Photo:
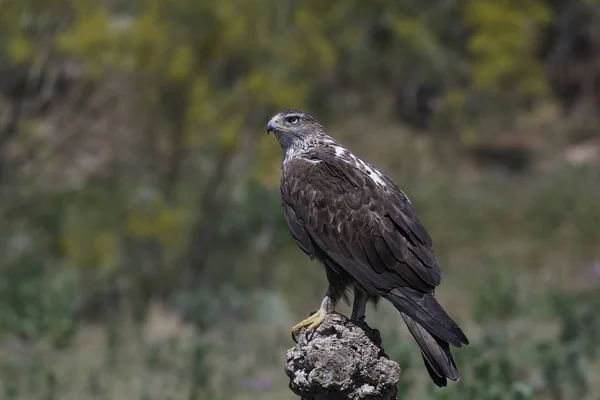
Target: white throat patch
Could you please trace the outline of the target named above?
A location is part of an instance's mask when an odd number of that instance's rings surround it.
[[[317,164],[322,162],[322,160],[315,159],[311,159],[304,156],[309,153],[309,147],[305,144],[297,144],[299,145],[290,146],[285,152],[282,164],[282,167],[288,162],[293,159],[302,159],[302,160],[313,164]]]

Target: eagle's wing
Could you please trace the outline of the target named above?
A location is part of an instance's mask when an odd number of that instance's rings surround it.
[[[398,287],[408,287],[419,292],[431,292],[441,281],[441,272],[431,247],[432,241],[416,216],[408,199],[390,178],[382,174],[387,185],[380,187],[365,172],[332,156],[309,160],[298,158],[287,163],[282,174],[281,185],[284,213],[292,234],[301,249],[312,257],[317,256],[330,266],[340,268],[351,276],[372,295],[383,295]]]
[[[449,342],[458,347],[469,341],[460,328],[436,301],[432,291],[441,281],[441,272],[432,249],[432,240],[416,216],[408,199],[389,177],[383,174],[377,178],[386,184],[380,187],[366,172],[330,155],[312,159],[297,158],[287,162],[282,173],[281,185],[284,213],[290,229],[300,248],[313,257],[318,257],[329,268],[342,270],[371,295],[381,295],[392,303],[399,311],[420,348],[429,373],[438,386],[446,386],[446,378],[456,380],[460,377],[449,348]]]

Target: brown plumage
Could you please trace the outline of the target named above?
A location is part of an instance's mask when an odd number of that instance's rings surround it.
[[[317,258],[324,264],[330,288],[323,304],[329,299],[332,307],[325,307],[324,312],[330,312],[348,288],[368,294],[364,297],[376,301],[380,297],[387,299],[397,308],[420,348],[428,371],[433,381],[439,386],[446,386],[446,378],[458,380],[460,376],[449,349],[449,344],[459,347],[468,343],[466,336],[434,298],[434,289],[441,283],[441,271],[432,248],[432,239],[418,219],[408,198],[386,174],[355,156],[326,134],[322,126],[311,116],[296,110],[288,110],[278,114],[269,122],[268,131],[275,133],[284,151],[281,180],[281,193],[284,215],[292,235],[300,248],[312,258]],[[355,297],[353,316],[363,317],[364,304]]]

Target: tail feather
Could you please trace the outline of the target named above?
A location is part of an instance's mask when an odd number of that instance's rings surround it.
[[[431,293],[420,292],[404,286],[402,289],[394,289],[385,296],[395,307],[399,311],[409,316],[433,335],[448,342],[456,347],[462,347],[463,344],[470,344],[467,338],[460,328],[444,310]]]
[[[433,336],[426,330],[412,319],[405,314],[401,314],[410,332],[420,347],[424,362],[430,376],[436,385],[443,387],[447,385],[447,378],[457,382],[460,378],[460,374],[457,368],[450,351],[448,342],[442,340]]]
[[[423,360],[430,377],[435,384],[439,387],[446,387],[447,385],[447,378],[444,376],[439,375],[432,367],[431,365],[423,355]]]
[[[449,344],[458,347],[470,343],[460,328],[443,309],[432,294],[419,292],[409,288],[402,288],[393,290],[385,296],[400,312],[411,334],[419,346],[428,372],[435,384],[441,387],[447,385],[447,378],[457,382],[460,378],[460,374],[451,354]]]

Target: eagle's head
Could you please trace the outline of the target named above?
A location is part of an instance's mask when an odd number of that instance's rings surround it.
[[[322,126],[311,116],[299,110],[285,110],[273,116],[267,125],[267,133],[273,132],[284,151],[297,146],[305,147],[309,144],[326,135]]]

